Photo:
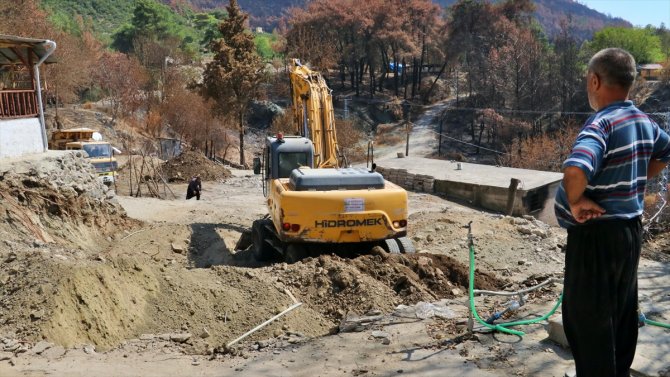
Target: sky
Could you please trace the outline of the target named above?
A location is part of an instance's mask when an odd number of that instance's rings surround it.
[[[590,8],[605,14],[609,14],[614,17],[619,17],[630,22],[635,26],[639,26],[643,27],[650,23],[658,28],[663,21],[664,25],[670,28],[670,0],[578,0],[578,2],[585,5]]]

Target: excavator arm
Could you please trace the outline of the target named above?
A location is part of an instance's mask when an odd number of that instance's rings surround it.
[[[319,168],[336,168],[345,167],[344,157],[340,154],[337,141],[333,104],[331,91],[322,76],[318,73],[301,64],[298,59],[294,59],[289,73],[291,85],[294,123],[298,129],[296,130],[298,134],[311,140],[314,146],[314,167]]]

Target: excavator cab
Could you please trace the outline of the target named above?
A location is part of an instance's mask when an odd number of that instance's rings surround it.
[[[265,152],[263,158],[263,166],[265,167],[264,180],[283,178],[289,178],[293,170],[302,167],[306,167],[313,168],[313,146],[311,141],[307,138],[296,136],[285,136],[279,134],[274,137],[269,137],[266,139]]]

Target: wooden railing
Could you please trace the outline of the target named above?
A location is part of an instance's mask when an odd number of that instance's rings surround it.
[[[35,90],[22,90],[12,89],[10,90],[4,90],[0,91],[0,118],[12,118],[33,117],[38,115],[38,110]]]

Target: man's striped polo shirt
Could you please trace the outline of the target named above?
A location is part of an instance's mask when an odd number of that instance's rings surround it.
[[[602,109],[588,119],[577,137],[570,156],[563,164],[563,169],[570,166],[577,166],[586,173],[588,184],[584,195],[593,200],[607,211],[593,222],[608,219],[630,219],[642,215],[645,188],[647,183],[647,169],[651,158],[666,162],[670,161],[670,136],[644,113],[635,107],[631,101],[615,102]],[[556,194],[555,212],[560,225],[566,228],[577,224],[570,211],[566,194],[562,183]]]

